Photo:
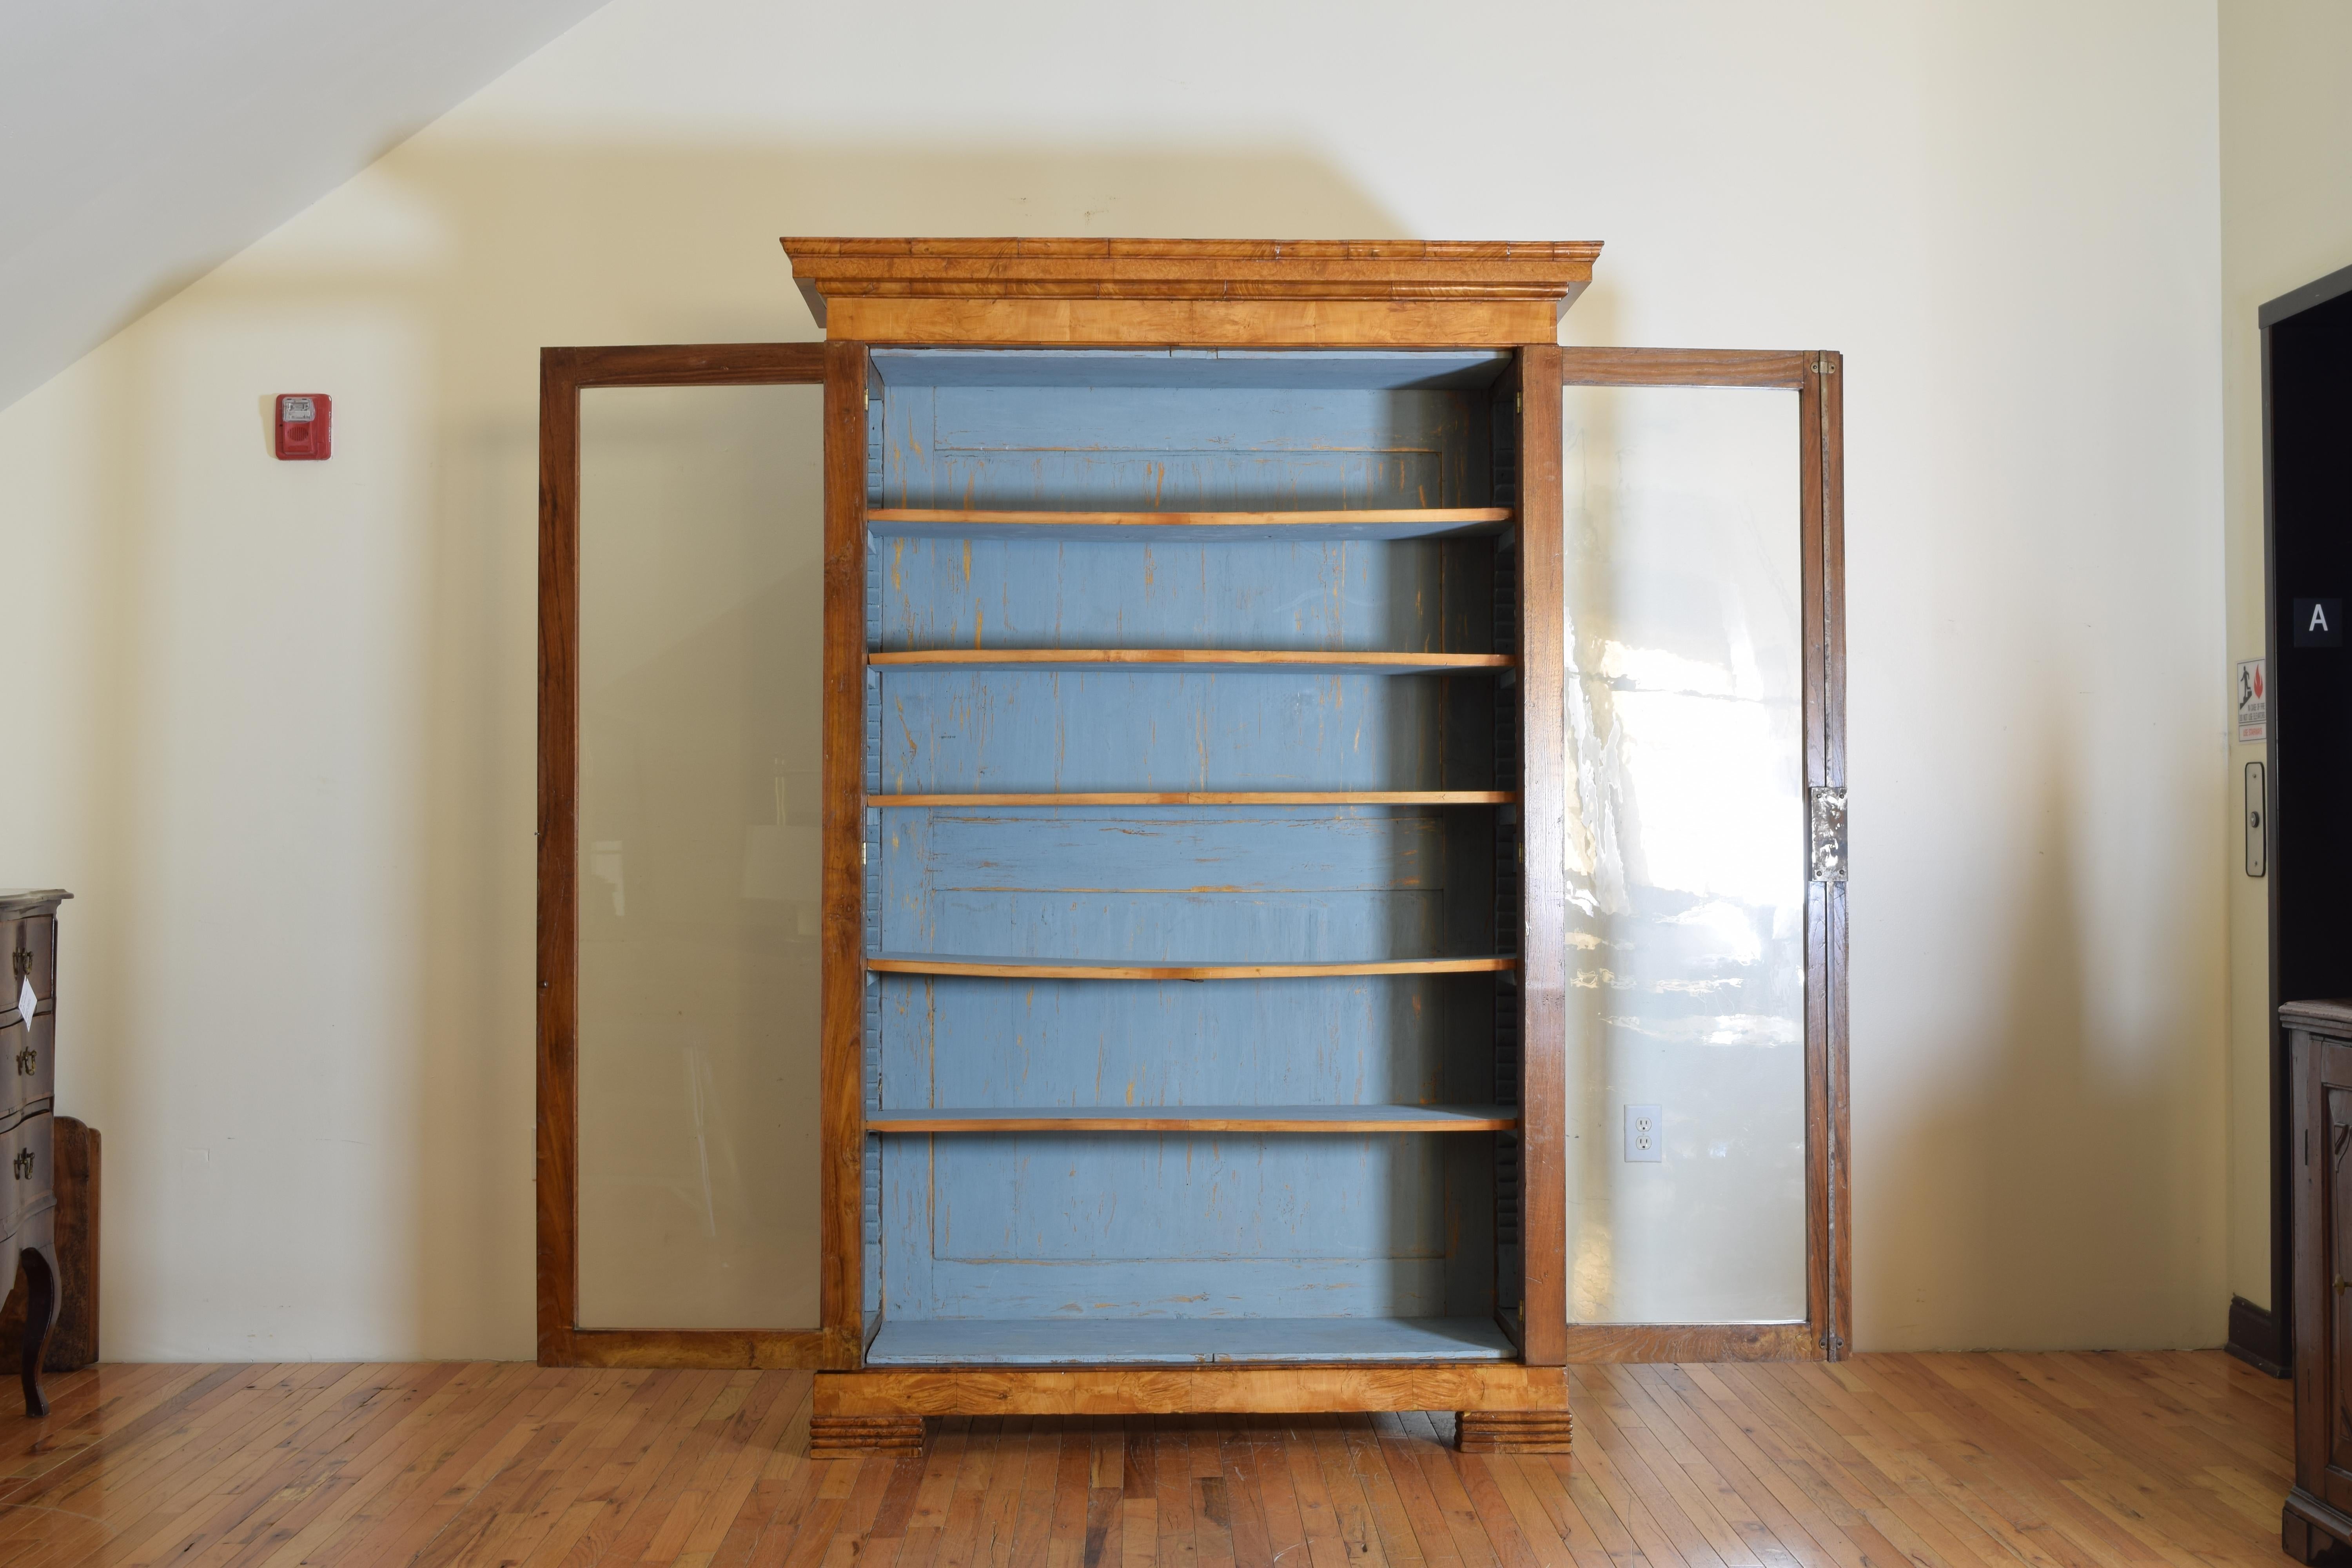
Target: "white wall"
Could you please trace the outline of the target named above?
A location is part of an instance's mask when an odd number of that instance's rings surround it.
[[[2210,3],[1496,4],[1432,14],[1407,4],[781,7],[741,0],[618,1],[0,417],[0,553],[20,637],[16,738],[42,760],[8,772],[0,858],[9,881],[68,884],[64,1105],[106,1132],[110,1356],[529,1355],[531,1338],[531,826],[535,349],[547,343],[813,337],[774,237],[839,232],[1594,237],[1610,246],[1565,334],[1573,342],[1838,348],[1847,353],[1856,1311],[1864,1346],[2218,1343],[2224,1309],[2222,775],[2215,14]],[[310,468],[266,457],[260,398],[285,390],[337,396],[336,458]]]
[[[142,0],[0,0],[0,296],[13,304],[0,318],[0,403],[13,402],[56,370],[300,209],[594,7],[595,0],[192,0],[159,6]]]
[[[2262,657],[2264,641],[2260,305],[2352,263],[2352,91],[2347,91],[2347,67],[2352,67],[2352,10],[2328,0],[2227,0],[2221,9],[2223,384],[2226,403],[2227,633],[2231,660]],[[2226,846],[2230,951],[2229,1047],[2231,1097],[2229,1162],[2231,1289],[2258,1306],[2270,1307],[2269,1047],[2266,883],[2244,876],[2235,816]],[[2233,803],[2240,797],[2243,763],[2263,758],[2263,748],[2231,743],[2223,786]]]

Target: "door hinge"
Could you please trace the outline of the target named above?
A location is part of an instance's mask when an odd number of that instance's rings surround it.
[[[1811,880],[1824,883],[1843,883],[1847,879],[1846,792],[1841,787],[1814,787],[1810,793],[1811,815]]]
[[[1837,374],[1837,362],[1831,354],[1823,353],[1814,356],[1813,368],[1817,374],[1825,375]]]
[[[1517,392],[1515,395],[1515,413],[1524,415],[1524,392]]]
[[[871,404],[871,391],[870,386],[862,391],[862,407],[866,410],[870,411]]]

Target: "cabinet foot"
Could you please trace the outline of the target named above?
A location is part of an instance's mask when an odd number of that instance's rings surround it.
[[[40,1382],[44,1356],[57,1319],[60,1293],[57,1266],[50,1249],[27,1246],[20,1255],[26,1284],[26,1312],[20,1349],[22,1386],[28,1417],[46,1417],[50,1407]]]
[[[1567,1454],[1571,1452],[1572,1418],[1568,1411],[1466,1411],[1456,1413],[1456,1448],[1465,1453],[1530,1454]]]
[[[814,1415],[811,1416],[809,1458],[814,1460],[852,1458],[880,1454],[920,1455],[926,1447],[926,1422],[919,1415]]]
[[[2291,1492],[2282,1511],[2281,1542],[2284,1553],[2305,1564],[2352,1563],[2346,1547],[2352,1546],[2352,1519],[2298,1488]]]

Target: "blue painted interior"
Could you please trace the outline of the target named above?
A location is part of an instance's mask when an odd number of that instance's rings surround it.
[[[1384,1320],[1492,1321],[1496,1275],[1494,1140],[1488,1135],[1006,1133],[868,1140],[882,1362],[1020,1360],[1036,1351],[1009,1321],[1087,1322],[1090,1359],[1154,1361],[1223,1353],[1213,1324],[1171,1340],[1114,1327],[1163,1320],[1253,1320],[1265,1345],[1307,1343],[1282,1322],[1357,1321],[1322,1351],[1331,1358],[1502,1353],[1492,1333],[1381,1328]],[[897,351],[877,353],[868,498],[904,508],[1234,510],[1491,505],[1493,355],[1172,354]],[[1217,963],[1408,958],[1496,952],[1496,835],[1511,815],[1493,808],[1292,807],[899,808],[869,811],[868,952]],[[1481,974],[1167,984],[884,975],[868,977],[868,1108],[1496,1102],[1497,978]],[[871,792],[1512,788],[1496,766],[1497,703],[1511,695],[1498,677],[1123,670],[1085,673],[891,668],[868,673],[866,784]],[[871,648],[1151,647],[1486,652],[1497,647],[1496,537],[1273,540],[894,536],[871,541],[867,630]]]
[[[1486,445],[1487,399],[1461,390],[1334,388],[890,385],[886,390],[878,504],[894,508],[1191,510],[1484,506],[1490,503],[1492,472]]]
[[[915,1122],[944,1117],[962,1118],[991,1124],[954,1135],[986,1136],[1006,1129],[1004,1123],[1023,1120],[1049,1120],[1054,1121],[1164,1120],[1177,1113],[1157,1103],[1129,1106],[1040,1107],[1024,1103],[1008,1107],[942,1106],[931,1109],[887,1109],[867,1113],[868,1127],[883,1131],[920,1132]],[[1263,1101],[1224,1107],[1186,1100],[1180,1114],[1207,1119],[1218,1118],[1257,1123],[1282,1120],[1337,1123],[1366,1118],[1368,1111],[1361,1103],[1303,1105]],[[1476,1121],[1494,1116],[1497,1108],[1389,1102],[1377,1108],[1378,1116],[1432,1129],[1471,1130]]]
[[[877,1365],[965,1364],[1033,1366],[1099,1364],[1202,1365],[1251,1363],[1490,1361],[1514,1359],[1514,1351],[1489,1317],[1411,1320],[1324,1317],[1308,1319],[1144,1320],[1039,1320],[984,1322],[896,1319],[885,1326],[868,1351],[868,1363]]]

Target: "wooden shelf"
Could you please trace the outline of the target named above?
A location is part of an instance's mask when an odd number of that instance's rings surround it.
[[[1317,792],[1177,791],[1141,792],[950,794],[887,794],[866,796],[867,806],[886,808],[921,807],[1142,806],[1477,805],[1517,804],[1519,795],[1514,791],[1348,791]]]
[[[875,973],[1027,979],[1193,981],[1339,977],[1422,973],[1483,973],[1516,969],[1519,961],[1515,957],[1468,957],[1348,962],[1183,964],[1108,960],[1024,961],[973,957],[885,953],[868,956],[866,968]]]
[[[1510,508],[1458,508],[1262,511],[1122,511],[880,509],[866,513],[868,530],[879,536],[1007,539],[1028,538],[1155,541],[1186,537],[1202,542],[1236,539],[1394,540],[1492,533],[1515,520]]]
[[[1364,674],[1478,673],[1507,669],[1517,663],[1513,656],[1499,654],[1199,649],[938,649],[868,653],[867,663],[876,668],[965,670],[998,669],[1087,670],[1194,668],[1256,673],[1343,673]]]
[[[886,1318],[865,1357],[867,1366],[945,1365],[1209,1365],[1236,1363],[1313,1364],[1365,1362],[1448,1363],[1516,1360],[1517,1352],[1491,1320],[1473,1318],[1328,1318],[985,1319],[908,1320]]]
[[[1419,1133],[1478,1132],[1516,1130],[1520,1123],[1516,1109],[1507,1107],[1381,1104],[1274,1106],[991,1108],[871,1110],[865,1115],[867,1131],[889,1134],[1045,1132]]]

